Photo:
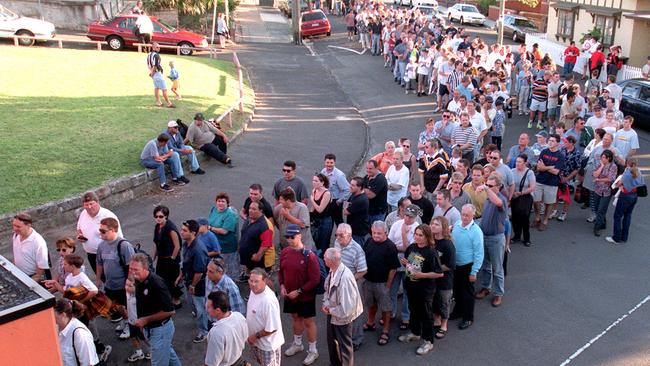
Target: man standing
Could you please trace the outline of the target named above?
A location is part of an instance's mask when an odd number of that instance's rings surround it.
[[[280,286],[280,295],[285,298],[283,312],[291,314],[293,326],[293,343],[285,352],[287,358],[305,350],[302,343],[303,333],[306,329],[309,346],[307,356],[303,361],[303,365],[311,365],[319,356],[316,346],[317,329],[314,319],[316,314],[315,306],[316,288],[320,282],[320,266],[315,253],[305,249],[301,239],[301,231],[299,225],[289,224],[284,231],[284,236],[290,245],[283,249],[280,255],[280,269],[278,273],[278,278]]]
[[[324,260],[330,271],[325,283],[325,293],[323,299],[322,310],[327,316],[327,339],[330,362],[331,366],[354,366],[353,329],[352,323],[363,313],[363,306],[354,274],[342,262],[342,256],[340,250],[336,248],[330,248],[325,251]]]
[[[309,247],[314,247],[314,242],[311,235],[310,224],[310,216],[308,207],[303,202],[296,202],[296,195],[291,187],[287,187],[278,194],[278,204],[274,209],[274,221],[281,233],[285,232],[288,225],[293,224],[300,227],[303,240],[305,245]],[[281,237],[280,242],[282,249],[288,245],[287,240]]]
[[[460,112],[460,125],[454,131],[451,138],[451,146],[458,145],[461,150],[463,158],[473,163],[475,155],[474,149],[477,144],[479,134],[470,124],[469,116],[467,112]]]
[[[199,224],[194,220],[189,220],[183,223],[181,230],[181,237],[184,241],[182,247],[182,269],[184,281],[196,312],[196,318],[198,334],[193,340],[194,343],[201,343],[206,339],[208,331],[208,323],[205,305],[205,275],[207,270],[208,254],[203,242],[197,238],[199,228]]]
[[[152,36],[154,31],[154,27],[152,22],[148,15],[140,8],[138,17],[136,19],[135,26],[137,30],[138,41],[142,44],[144,44],[145,53],[148,48],[148,46],[151,42]]]
[[[129,263],[129,275],[134,277],[136,281],[136,289],[137,319],[134,325],[143,329],[146,337],[150,345],[151,361],[152,366],[180,366],[181,362],[172,346],[172,342],[175,330],[172,318],[175,312],[170,293],[162,278],[153,273],[149,272],[149,261],[146,254],[134,254]]]
[[[261,185],[257,183],[249,185],[249,196],[245,200],[243,207],[240,211],[240,217],[245,220],[248,219],[248,213],[251,202],[258,202],[259,206],[263,213],[266,218],[273,219],[273,207],[263,196],[263,189]]]
[[[213,259],[208,262],[205,285],[205,291],[208,301],[212,292],[224,292],[228,298],[229,309],[242,315],[246,314],[245,306],[238,287],[234,282],[225,272],[225,265],[221,259]],[[212,315],[208,314],[211,319],[216,318]],[[209,311],[209,304],[208,306],[208,313]]]
[[[547,229],[552,207],[556,203],[557,197],[557,191],[560,180],[560,171],[564,168],[565,160],[564,154],[559,149],[559,143],[560,137],[556,134],[551,134],[548,139],[549,146],[541,152],[537,163],[536,186],[534,194],[534,205],[535,217],[534,224],[541,232]],[[545,204],[544,221],[541,220],[541,204]]]
[[[476,281],[476,276],[482,264],[484,255],[483,234],[479,226],[474,222],[475,210],[473,204],[467,204],[462,207],[461,214],[461,220],[453,227],[452,236],[456,251],[456,268],[454,272],[454,285],[453,292],[456,300],[456,304],[450,319],[461,318],[459,325],[460,330],[466,329],[472,325],[474,320],[474,306],[475,302],[474,291],[474,284]]]
[[[231,311],[228,295],[224,292],[220,291],[210,293],[207,297],[207,309],[208,315],[216,320],[209,332],[207,349],[204,363],[207,366],[241,366],[245,365],[242,355],[248,335],[248,329],[246,320],[242,314],[235,311]]]
[[[450,191],[446,189],[442,189],[436,193],[436,206],[434,210],[433,216],[441,216],[445,217],[448,221],[450,227],[452,227],[459,221],[461,217],[460,213],[458,209],[452,205],[451,199],[451,195]],[[430,221],[426,224],[430,224]]]
[[[549,71],[545,71],[542,76],[537,77],[533,83],[532,88],[532,96],[530,108],[530,118],[527,128],[532,128],[537,115],[537,129],[543,129],[543,116],[546,111],[546,106],[548,98],[548,81],[551,75]]]
[[[353,240],[361,245],[365,244],[365,238],[368,234],[369,222],[369,217],[368,213],[369,207],[369,200],[363,188],[363,178],[359,177],[353,177],[350,182],[350,190],[351,194],[347,201],[344,204],[343,214],[346,218],[346,222],[351,226]]]
[[[634,121],[634,117],[629,115],[624,117],[624,121],[623,128],[617,131],[614,136],[614,146],[619,152],[626,160],[631,157],[636,155],[637,150],[639,149],[639,145],[638,136],[636,132],[632,128]]]
[[[572,73],[577,60],[577,58],[580,54],[580,50],[575,46],[575,42],[572,40],[569,47],[566,48],[564,52],[564,59],[563,76],[565,76]]]
[[[97,249],[101,240],[99,231],[100,221],[105,218],[111,217],[118,221],[119,227],[119,221],[116,215],[111,211],[100,206],[98,196],[93,192],[87,192],[82,196],[83,205],[83,209],[80,214],[77,224],[77,239],[82,243],[83,247],[87,254],[88,260],[94,272],[96,272],[96,257]],[[118,236],[123,237],[121,226],[118,230]]]
[[[335,206],[332,213],[332,218],[336,226],[343,222],[342,209],[343,202],[350,196],[350,186],[344,173],[335,166],[336,160],[336,155],[329,153],[324,156],[324,167],[321,171],[321,174],[325,175],[329,180],[330,185],[329,189],[332,199],[332,201]]]
[[[483,206],[487,198],[487,192],[479,192],[478,188],[484,184],[483,175],[483,167],[477,164],[472,167],[472,181],[463,185],[462,190],[469,195],[472,204],[474,208],[475,219],[480,219],[482,215]],[[461,209],[461,219],[462,217],[462,207]]]
[[[495,150],[490,152],[488,157],[489,163],[500,176],[502,182],[505,189],[508,194],[506,198],[509,201],[513,194],[515,189],[514,182],[511,170],[507,165],[503,163],[501,154],[500,150]]]
[[[204,121],[204,117],[202,113],[196,113],[192,124],[188,127],[188,131],[184,142],[185,144],[190,143],[195,148],[202,151],[209,156],[231,168],[233,167],[232,160],[227,154],[227,149],[228,137],[219,128],[215,127],[212,123]]]
[[[247,312],[246,319],[248,327],[248,337],[247,341],[250,346],[258,364],[262,366],[280,366],[281,362],[281,347],[285,341],[283,333],[278,299],[276,298],[275,294],[266,284],[268,277],[267,272],[260,268],[256,268],[251,271],[249,281],[250,293],[247,305]]]
[[[368,269],[367,273],[364,275],[365,281],[363,288],[363,294],[364,304],[368,312],[368,318],[367,322],[363,327],[364,331],[372,331],[376,329],[375,320],[378,310],[381,314],[381,319],[383,322],[383,327],[382,332],[378,341],[378,345],[386,345],[390,339],[390,319],[392,308],[389,293],[397,270],[401,265],[398,259],[398,251],[393,242],[388,237],[387,227],[383,221],[376,221],[372,224],[371,231],[372,237],[368,241],[364,247]]]
[[[259,202],[250,202],[248,214],[248,219],[242,226],[239,244],[239,253],[241,265],[245,265],[248,273],[255,268],[265,268],[264,257],[267,250],[273,250],[273,233],[262,213]]]
[[[165,164],[170,164],[172,175],[172,181],[177,185],[182,186],[190,181],[185,178],[179,154],[173,150],[169,150],[167,144],[170,137],[166,134],[160,134],[157,138],[149,141],[144,147],[140,157],[140,164],[145,168],[157,170],[160,182],[160,189],[167,192],[174,190],[166,184],[166,179]]]
[[[449,177],[450,164],[448,155],[439,144],[438,140],[433,139],[425,142],[425,154],[420,158],[418,168],[420,175],[420,183],[430,195],[431,194],[444,187]]]
[[[352,272],[356,280],[358,288],[362,288],[363,283],[362,279],[367,272],[367,265],[364,251],[360,245],[352,239],[352,230],[349,224],[343,223],[337,227],[335,235],[336,239],[334,243],[334,247],[340,250],[342,263]],[[353,321],[352,328],[352,340],[354,350],[358,350],[363,341],[363,319],[359,316]]]
[[[410,199],[411,203],[419,207],[422,211],[422,222],[429,223],[434,214],[434,206],[432,202],[428,199],[422,195],[423,192],[421,184],[418,182],[411,182],[409,189],[409,194],[408,198]]]
[[[45,274],[49,269],[48,251],[46,242],[41,235],[32,228],[33,221],[30,215],[26,213],[19,213],[14,216],[12,221],[13,237],[13,253],[14,259],[13,263],[24,273],[36,281],[40,281],[44,279]]]
[[[521,154],[526,154],[528,158],[528,161],[531,161],[534,156],[532,149],[528,146],[529,142],[529,136],[525,133],[521,133],[518,139],[518,144],[513,146],[509,149],[508,154],[506,158],[506,163],[510,168],[514,168],[516,163],[516,158]]]
[[[484,237],[484,257],[481,269],[482,288],[476,296],[477,299],[482,299],[489,295],[492,289],[494,296],[492,300],[492,306],[497,307],[501,305],[504,292],[504,279],[503,264],[505,249],[505,240],[504,229],[507,218],[507,199],[504,195],[500,193],[501,185],[501,178],[498,173],[494,172],[488,177],[486,184],[480,187],[479,190],[487,192],[488,199],[485,203],[483,211],[483,216],[479,226],[483,233]]]
[[[384,175],[379,171],[377,162],[373,160],[369,160],[366,166],[366,171],[367,175],[364,177],[363,186],[369,201],[369,222],[373,222],[378,220],[383,221],[387,213],[387,198],[388,184]]]
[[[168,122],[167,129],[162,132],[169,136],[169,141],[167,142],[167,146],[170,151],[174,151],[180,155],[187,156],[190,163],[191,173],[200,175],[206,173],[200,167],[194,149],[190,146],[186,146],[184,143],[183,138],[179,131],[179,126],[177,122],[173,120]]]
[[[160,92],[162,89],[163,98],[167,104],[168,109],[176,107],[171,102],[168,97],[166,85],[163,75],[163,69],[161,65],[161,58],[159,54],[160,48],[158,43],[154,42],[152,45],[152,50],[147,57],[147,63],[149,71],[149,76],[153,79],[155,100],[157,106],[162,107],[162,103],[160,99]],[[145,14],[140,16],[146,16]]]
[[[273,191],[273,195],[276,201],[276,206],[279,202],[280,193],[284,191],[287,188],[291,188],[295,195],[296,200],[304,204],[308,204],[309,195],[309,191],[304,182],[301,178],[296,176],[296,162],[289,160],[284,162],[282,170],[283,174],[282,178],[278,179],[274,185]]]

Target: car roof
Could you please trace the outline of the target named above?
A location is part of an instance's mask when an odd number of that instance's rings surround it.
[[[505,16],[507,17],[511,17],[516,19],[520,19],[529,20],[529,18],[519,15],[515,15],[509,14]]]
[[[314,9],[316,10],[311,10],[302,12],[301,14],[320,13],[324,13],[323,14],[325,13],[320,9]]]
[[[649,80],[642,78],[632,78],[634,79],[629,79],[620,81],[619,84],[625,84],[630,82],[634,82],[650,87],[650,80]]]

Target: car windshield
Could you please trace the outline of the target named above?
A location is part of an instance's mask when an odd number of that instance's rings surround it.
[[[519,27],[534,28],[536,28],[535,24],[530,21],[526,19],[516,19],[515,21],[515,25]]]
[[[171,32],[175,32],[176,30],[176,29],[163,21],[159,19],[157,19],[158,23],[159,23],[166,28]]]
[[[419,9],[422,14],[429,15],[433,13],[434,11],[434,9],[429,7],[420,7]]]
[[[18,15],[12,11],[0,5],[0,17],[7,18],[14,18],[18,17]]]
[[[472,13],[479,13],[478,9],[476,7],[472,6],[463,6],[462,11]]]
[[[302,19],[303,22],[308,21],[321,20],[326,18],[325,14],[321,12],[312,12],[314,13],[309,13],[303,14]]]

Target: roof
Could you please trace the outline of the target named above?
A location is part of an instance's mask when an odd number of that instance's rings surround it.
[[[580,7],[581,4],[577,3],[570,2],[564,1],[555,1],[550,4],[550,6],[557,9],[568,10],[573,10]]]
[[[613,8],[590,5],[588,5],[584,4],[580,7],[584,9],[589,13],[607,16],[621,17],[619,16],[622,14],[622,10],[617,8]]]

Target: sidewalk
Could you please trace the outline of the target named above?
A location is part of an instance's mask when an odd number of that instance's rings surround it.
[[[279,12],[277,8],[248,5],[240,5],[235,12],[236,42],[259,43],[288,43],[292,41],[291,22]]]

